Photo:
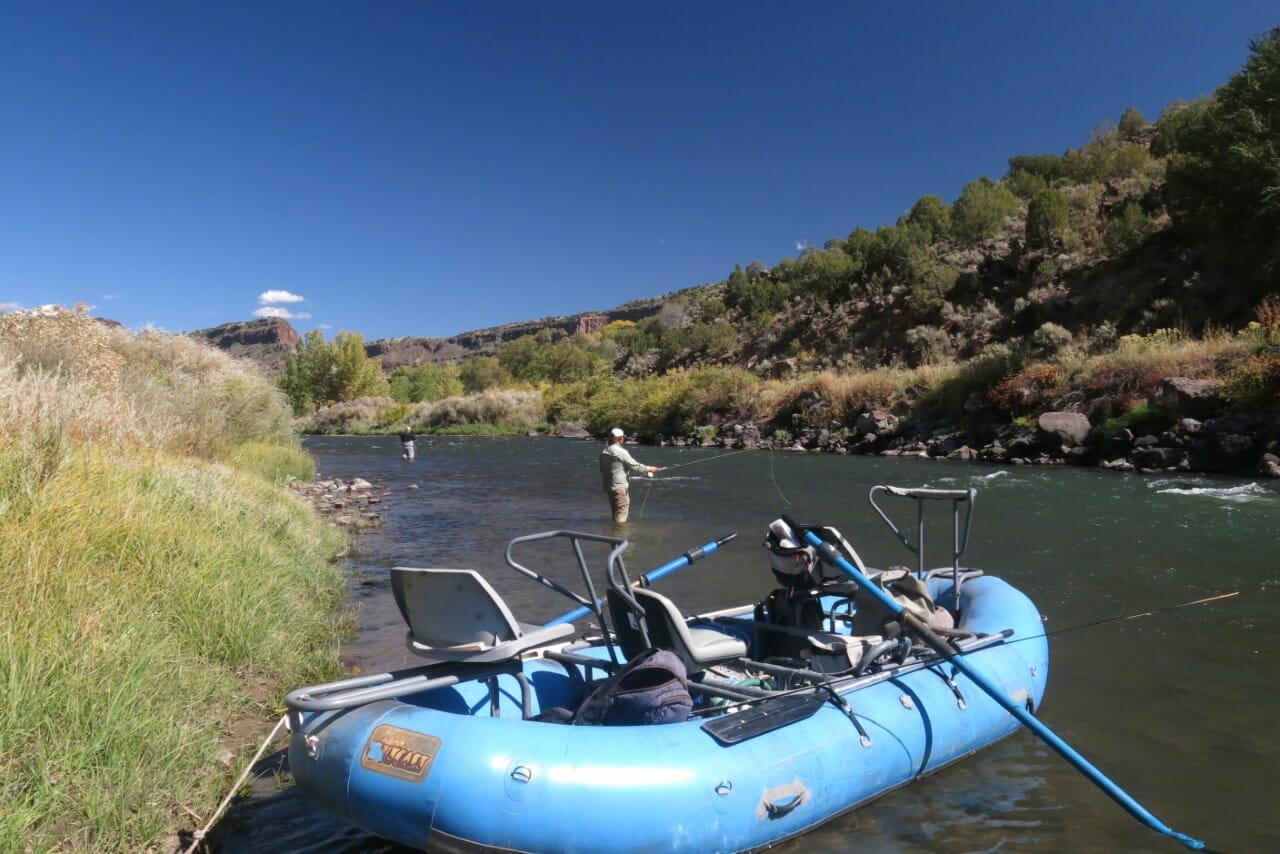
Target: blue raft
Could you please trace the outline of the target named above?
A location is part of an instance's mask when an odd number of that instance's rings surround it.
[[[781,586],[770,599],[688,619],[647,583],[716,550],[725,540],[710,543],[632,583],[623,562],[626,540],[557,530],[512,540],[506,560],[515,571],[574,600],[579,609],[545,626],[521,625],[483,577],[471,570],[395,568],[391,585],[409,628],[408,647],[425,658],[423,666],[295,690],[287,699],[292,735],[288,762],[298,786],[324,809],[373,834],[429,851],[751,851],[797,835],[1011,735],[1021,724],[988,690],[1027,712],[1039,707],[1045,688],[1049,657],[1040,614],[1030,599],[1007,582],[958,563],[968,538],[974,492],[874,488],[871,504],[910,550],[923,555],[923,512],[918,546],[907,541],[876,503],[877,491],[917,500],[950,499],[957,517],[951,567],[866,573],[872,582],[926,624],[951,652],[945,655],[913,637],[857,585],[833,570],[831,554],[865,568],[836,530],[775,521],[765,542]],[[579,711],[654,647],[674,653],[688,700],[674,723],[584,723]],[[543,540],[570,544],[585,588],[585,596],[519,564],[513,552]],[[598,599],[584,551],[607,547],[605,596]],[[597,619],[581,636],[571,620],[587,614]],[[988,682],[983,691],[967,672]]]

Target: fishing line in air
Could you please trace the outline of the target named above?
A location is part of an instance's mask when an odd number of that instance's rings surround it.
[[[1047,638],[1053,636],[1083,629],[1132,620],[1139,618],[1168,612],[1181,608],[1213,602],[1230,598],[1240,595],[1240,591],[1232,591],[1178,604],[1122,616],[1108,618],[1044,633]]]
[[[748,447],[724,453],[711,457],[699,459],[664,467],[667,470],[685,467],[697,464],[721,459],[748,451]]]
[[[791,507],[792,503],[782,491],[777,482],[774,471],[774,451],[771,446],[769,454],[770,460],[770,477],[773,485],[778,494],[782,499],[786,507]]]
[[[694,460],[685,463],[681,463],[663,467],[664,470],[670,470],[685,467],[692,465],[726,458],[746,451],[751,449],[743,448],[710,457]],[[642,519],[647,500],[652,489],[653,481],[650,477],[637,517]]]
[[[1236,590],[1177,604],[1121,616],[1107,618],[1050,631],[1046,631],[1043,635],[1027,636],[1006,640],[1007,644],[1014,644],[1036,639],[1041,637],[1048,638],[1081,630],[1161,614],[1182,608],[1228,599],[1239,595],[1243,592],[1257,592]],[[1255,590],[1262,590],[1261,586]]]

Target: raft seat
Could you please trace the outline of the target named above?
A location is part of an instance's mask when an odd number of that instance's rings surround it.
[[[469,569],[397,567],[391,569],[391,585],[394,598],[407,625],[406,646],[416,654],[437,660],[481,664],[499,663],[516,659],[529,650],[570,636],[576,631],[571,623],[543,626],[518,622],[502,598],[477,571]]]
[[[683,661],[689,673],[699,672],[714,664],[747,656],[747,644],[741,637],[712,628],[695,625],[691,626],[671,600],[650,588],[633,588],[632,593],[643,610],[643,617],[648,636],[648,645],[672,651]],[[607,592],[608,603],[618,639],[627,658],[632,659],[646,648],[645,638],[640,629],[634,608],[611,587]]]

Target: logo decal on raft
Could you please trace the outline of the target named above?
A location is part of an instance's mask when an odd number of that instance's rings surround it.
[[[369,770],[413,783],[420,783],[426,778],[441,745],[440,739],[434,736],[414,732],[384,724],[376,728],[367,742],[361,754],[361,766]]]

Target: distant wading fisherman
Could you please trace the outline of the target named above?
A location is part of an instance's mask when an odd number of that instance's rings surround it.
[[[407,426],[399,435],[402,445],[402,455],[405,460],[413,460],[415,457],[415,435],[411,429]]]
[[[615,427],[610,432],[609,442],[600,454],[599,463],[602,475],[604,489],[608,497],[615,523],[624,523],[628,520],[630,502],[629,495],[628,471],[643,473],[650,477],[661,468],[647,465],[637,462],[624,447],[625,435],[622,429]]]

